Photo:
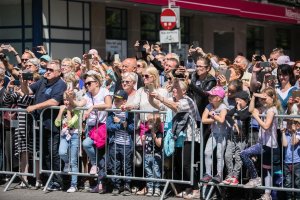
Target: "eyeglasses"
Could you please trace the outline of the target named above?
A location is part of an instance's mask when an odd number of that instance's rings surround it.
[[[46,68],[46,71],[49,72],[54,72],[54,69],[50,68]]]
[[[26,62],[30,59],[21,59],[22,62]]]
[[[70,65],[60,65],[63,67],[68,67],[72,65]]]
[[[196,65],[197,68],[203,68],[208,66],[206,65],[207,66],[202,65]]]
[[[128,84],[131,82],[131,81],[122,80],[122,84],[125,84],[123,83]]]
[[[147,79],[151,76],[147,74],[143,74],[142,77],[146,79]]]
[[[86,82],[85,85],[86,86],[90,86],[92,84],[90,83],[96,82],[98,81],[88,81],[90,82]]]

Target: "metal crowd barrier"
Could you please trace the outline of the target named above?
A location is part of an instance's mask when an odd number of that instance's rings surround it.
[[[255,169],[258,171],[258,175],[261,179],[262,183],[261,185],[250,189],[270,190],[272,195],[272,191],[278,191],[287,192],[298,193],[300,192],[300,190],[295,183],[296,179],[295,175],[294,166],[295,163],[291,164],[292,172],[292,184],[290,188],[285,187],[284,183],[285,179],[284,168],[284,149],[281,141],[282,135],[280,134],[286,134],[281,131],[284,125],[282,121],[292,119],[300,119],[300,115],[276,115],[274,119],[278,121],[277,132],[277,137],[278,147],[280,151],[276,148],[271,148],[271,165],[267,165],[263,163],[264,159],[263,150],[262,150],[260,155],[258,155],[255,162],[259,164],[259,167]],[[222,192],[222,187],[240,188],[244,188],[244,186],[248,181],[249,179],[246,168],[243,164],[239,176],[239,184],[235,186],[231,185],[227,185],[223,183],[217,184],[212,182],[204,183],[200,183],[201,197],[207,200],[210,199],[216,188],[221,197],[225,198],[223,190]],[[250,125],[250,131],[247,139],[248,143],[245,149],[257,143],[258,143],[258,135],[259,127],[254,127]],[[200,177],[202,178],[205,173],[203,166],[205,161],[204,156],[205,145],[203,139],[203,126],[201,123],[201,130],[200,157],[201,168],[200,169]],[[264,178],[263,173],[264,170],[269,170],[271,175],[271,185],[266,186],[264,182]],[[222,180],[224,180],[227,173],[225,164],[223,159],[224,167]],[[214,162],[212,166],[212,170],[213,172],[216,165]],[[298,129],[300,129],[300,122],[293,122],[298,124]],[[222,157],[224,160],[225,156],[225,150]],[[294,150],[295,146],[296,145],[292,146],[292,150]],[[213,161],[215,155],[213,153]],[[210,173],[214,176],[214,172]],[[265,117],[263,114],[261,117]],[[278,161],[278,155],[280,159]],[[249,190],[251,195],[251,190]],[[280,154],[279,156],[278,151]]]
[[[36,122],[32,114],[28,113],[25,109],[11,108],[0,108],[0,170],[0,174],[10,175],[12,176],[9,181],[5,187],[4,192],[7,191],[17,176],[19,177],[24,186],[29,187],[28,182],[25,178],[29,176],[36,177],[36,160],[38,159],[36,153]],[[31,172],[28,171],[28,167],[32,168]],[[27,169],[28,172],[25,172],[26,167]],[[5,116],[11,116],[9,117],[3,117]]]
[[[107,140],[105,147],[105,155],[103,157],[99,157],[98,153],[99,151],[95,149],[96,157],[96,162],[98,165],[98,170],[103,172],[103,168],[104,168],[103,178],[116,179],[130,180],[145,181],[154,181],[158,182],[165,183],[164,188],[161,195],[161,199],[163,199],[167,191],[169,184],[171,184],[173,190],[175,189],[173,183],[186,184],[192,185],[194,178],[194,151],[195,147],[194,142],[195,140],[194,133],[196,130],[196,126],[195,122],[191,119],[192,134],[191,151],[190,176],[187,180],[183,178],[183,163],[181,163],[181,174],[175,174],[173,169],[174,167],[174,161],[178,159],[174,157],[174,153],[170,158],[167,159],[171,161],[171,166],[173,166],[168,169],[171,170],[171,174],[167,175],[164,169],[168,168],[166,158],[163,152],[163,147],[161,156],[162,154],[161,161],[162,159],[161,172],[161,177],[155,178],[146,178],[146,174],[143,166],[145,162],[145,151],[144,146],[136,146],[136,142],[138,134],[137,129],[138,124],[137,121],[139,114],[160,115],[162,122],[165,122],[165,116],[166,112],[133,110],[127,112],[133,113],[134,121],[134,133],[132,138],[133,142],[133,154],[138,149],[142,149],[141,154],[143,159],[141,167],[142,167],[142,171],[139,175],[137,167],[133,164],[132,170],[132,174],[129,176],[124,173],[126,168],[125,163],[127,162],[134,163],[134,156],[126,157],[124,153],[122,166],[119,168],[124,168],[118,173],[112,173],[112,168],[116,167],[116,162],[112,167],[109,161],[109,157],[108,153],[112,145],[109,144],[109,135],[107,135]],[[64,174],[82,176],[93,177],[97,177],[98,174],[92,175],[88,173],[78,172],[79,173],[71,172],[62,172],[63,164],[62,160],[60,160],[59,166],[54,167],[53,155],[51,154],[49,162],[50,162],[50,168],[44,168],[42,163],[45,158],[44,151],[41,151],[40,156],[40,172],[50,174],[50,175],[44,188],[44,191],[46,191],[47,187],[54,176]],[[40,115],[40,122],[44,122],[43,113],[50,110],[51,116],[51,120],[54,121],[54,117],[56,117],[55,110],[59,110],[59,107],[51,107],[43,110]],[[44,132],[42,123],[40,123],[40,149],[44,149],[43,136],[44,138],[46,134]],[[54,128],[52,123],[49,134],[50,132],[51,136],[46,136],[51,138],[50,152],[52,153],[53,141],[53,132]],[[100,168],[99,163],[104,157],[105,162],[105,166]],[[79,133],[83,132],[82,122],[82,118],[80,118],[80,122]],[[120,112],[120,110],[114,109],[110,109],[106,112]],[[183,153],[183,149],[181,155],[184,160],[185,155]],[[82,111],[86,109],[80,108],[75,108]],[[163,137],[164,139],[164,134],[166,130],[163,130]],[[77,156],[77,162],[79,159],[79,153]],[[116,150],[113,155],[116,156]],[[175,177],[179,175],[179,179]]]

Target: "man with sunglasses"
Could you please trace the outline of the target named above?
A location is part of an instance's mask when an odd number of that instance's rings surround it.
[[[60,78],[61,72],[60,61],[54,60],[48,63],[44,77],[35,83],[28,85],[28,81],[21,78],[21,87],[22,91],[26,94],[35,95],[34,104],[27,107],[27,113],[32,113],[38,121],[43,110],[52,106],[57,106],[63,103],[63,94],[67,87],[66,83]],[[54,125],[54,121],[58,113],[58,110],[47,109],[43,114],[43,122],[39,122],[43,124],[43,147],[42,151],[44,156],[43,159],[44,163],[48,169],[52,169],[55,171],[60,171],[60,159],[58,151],[59,147],[60,138],[59,129]],[[62,181],[61,176],[55,175],[49,185],[47,189],[50,190],[59,190],[61,186]]]

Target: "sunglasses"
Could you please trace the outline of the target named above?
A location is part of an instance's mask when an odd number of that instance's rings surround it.
[[[199,65],[196,65],[197,68],[203,68],[208,66]]]
[[[294,70],[300,70],[300,66],[296,66],[295,65]]]
[[[128,81],[122,80],[122,84],[125,84],[123,83],[128,84],[132,81]]]
[[[46,68],[46,71],[49,72],[54,72],[54,69],[50,68]]]
[[[25,62],[29,60],[30,59],[21,59],[22,62]]]
[[[274,58],[270,59],[270,61],[277,61],[277,59],[272,59]]]
[[[147,79],[151,76],[147,74],[143,74],[142,77],[146,79]]]
[[[96,82],[98,81],[88,81],[90,82],[86,82],[85,85],[86,86],[90,86],[92,84],[90,83]]]

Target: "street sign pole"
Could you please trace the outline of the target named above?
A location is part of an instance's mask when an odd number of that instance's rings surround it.
[[[172,51],[172,45],[173,44],[169,43],[169,53],[173,52]],[[168,0],[168,8],[171,9],[171,0]]]

